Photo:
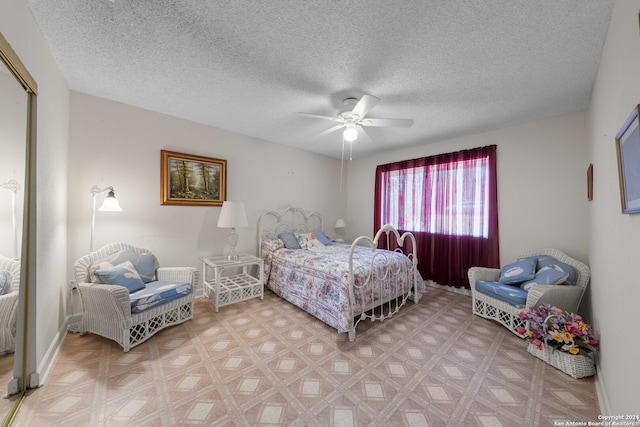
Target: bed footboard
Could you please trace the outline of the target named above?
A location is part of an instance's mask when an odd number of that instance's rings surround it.
[[[366,236],[359,237],[352,243],[349,253],[349,295],[353,326],[348,332],[350,342],[354,341],[356,336],[356,326],[362,321],[366,319],[383,321],[394,316],[411,297],[414,303],[418,303],[421,297],[419,286],[420,276],[417,269],[416,244],[415,237],[409,231],[401,235],[392,225],[386,224],[378,231],[373,239]],[[369,265],[358,264],[354,259],[354,251],[357,246],[369,247],[374,254]],[[378,250],[380,241],[388,248],[398,247],[394,250]]]

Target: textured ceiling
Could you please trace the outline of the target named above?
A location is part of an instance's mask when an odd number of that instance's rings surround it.
[[[382,99],[367,117],[414,119],[411,129],[367,128],[372,143],[354,143],[354,158],[403,146],[417,145],[587,109],[614,0],[455,0],[289,1],[120,0],[26,0],[69,86],[74,90],[267,140],[341,158],[341,131],[319,138],[314,136],[335,124],[329,121],[300,116],[296,112],[337,115],[345,98],[370,94]]]

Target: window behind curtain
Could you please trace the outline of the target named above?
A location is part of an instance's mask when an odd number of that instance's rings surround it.
[[[466,272],[473,265],[499,267],[497,213],[496,146],[475,149],[404,161],[378,166],[376,173],[376,184],[374,226],[376,231],[384,224],[390,223],[400,230],[413,232],[418,242],[419,267],[423,258],[421,270],[422,275],[444,285],[452,285],[458,287],[469,287]]]
[[[476,159],[449,162],[427,166],[412,167],[405,169],[382,172],[381,179],[386,182],[382,196],[384,205],[390,208],[382,211],[382,222],[393,224],[396,228],[408,231],[420,231],[452,235],[467,235],[479,237],[488,237],[488,186],[489,164],[487,157],[481,157]]]

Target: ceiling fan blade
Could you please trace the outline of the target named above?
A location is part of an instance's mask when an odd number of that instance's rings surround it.
[[[344,124],[339,124],[324,131],[316,135],[316,138],[318,138],[329,134],[336,131],[345,126]]]
[[[307,117],[323,119],[327,120],[340,122],[344,122],[344,119],[341,117],[330,116],[314,114],[310,113],[298,112],[297,114]]]
[[[368,135],[363,127],[359,126],[358,127],[358,137],[357,142],[368,143],[372,143],[371,139]]]
[[[356,115],[360,118],[364,118],[369,112],[380,100],[379,98],[369,95],[363,95],[354,108],[353,107],[352,114]]]
[[[386,127],[393,127],[408,128],[413,125],[413,119],[387,119],[371,118],[369,119],[363,119],[358,122],[363,126]]]

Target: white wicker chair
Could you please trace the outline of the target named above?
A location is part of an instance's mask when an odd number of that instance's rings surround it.
[[[590,270],[588,266],[568,256],[560,250],[548,248],[523,254],[518,258],[540,255],[547,255],[574,267],[577,273],[577,285],[534,285],[528,292],[525,308],[536,306],[543,303],[547,303],[570,312],[576,312],[580,304],[590,278]],[[517,335],[524,336],[517,333],[517,327],[527,328],[526,322],[518,317],[522,309],[477,291],[475,286],[477,281],[498,281],[501,269],[496,269],[481,267],[471,267],[468,272],[472,295],[472,312],[481,317],[494,320],[500,323]]]
[[[15,342],[17,319],[18,300],[20,280],[20,262],[0,255],[0,271],[6,271],[8,281],[7,286],[0,298],[0,353],[9,353],[15,351]]]
[[[93,333],[114,340],[123,347],[125,352],[146,340],[164,328],[184,322],[193,318],[194,310],[193,306],[194,294],[199,277],[198,270],[194,267],[181,267],[157,268],[156,273],[158,281],[186,282],[191,284],[192,293],[141,312],[132,314],[128,289],[121,286],[89,283],[88,275],[89,266],[120,250],[128,250],[143,253],[151,253],[150,251],[124,243],[112,243],[77,260],[74,266],[75,279],[80,292],[83,310],[80,326],[80,334]]]

